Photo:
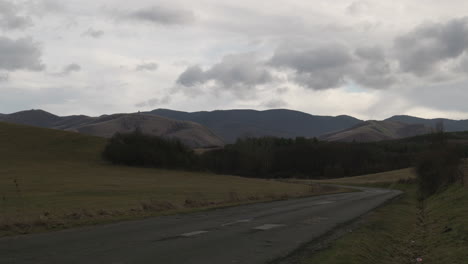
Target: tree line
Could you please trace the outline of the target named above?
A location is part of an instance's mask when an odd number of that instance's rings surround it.
[[[228,145],[221,149],[206,152],[202,154],[196,154],[177,140],[157,137],[148,135],[137,131],[127,134],[116,134],[109,141],[103,153],[104,158],[116,164],[174,169],[193,170],[260,178],[287,178],[294,177],[315,179],[353,176],[405,168],[412,166],[418,161],[418,157],[433,146],[434,139],[423,137],[396,141],[365,143],[323,142],[314,138],[310,139],[301,137],[292,139],[268,137],[239,139],[236,143]]]

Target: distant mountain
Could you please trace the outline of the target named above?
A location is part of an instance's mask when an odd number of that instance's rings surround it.
[[[191,113],[164,109],[156,109],[148,113],[172,119],[191,121],[201,124],[209,128],[216,134],[223,138],[226,143],[233,143],[239,138],[248,136],[253,137],[270,136],[291,138],[298,137],[316,137],[326,133],[342,130],[353,126],[363,121],[353,117],[341,115],[336,117],[328,116],[316,116],[301,112],[283,109],[262,111],[250,110],[221,110],[209,112],[195,112]]]
[[[117,132],[131,132],[138,128],[145,133],[170,138],[177,138],[187,145],[193,148],[217,147],[225,145],[222,139],[217,136],[207,128],[199,124],[192,122],[175,120],[148,114],[123,114],[105,115],[98,117],[92,117],[81,115],[60,117],[41,110],[29,110],[6,115],[0,115],[0,121],[5,122],[71,131],[102,137],[110,137]]]
[[[124,115],[116,115],[106,116],[95,121],[67,129],[67,130],[74,131],[85,134],[103,137],[111,137],[117,131],[123,133],[127,133],[132,132],[138,129],[144,133],[169,138],[176,138],[187,145],[194,148],[211,147],[218,147],[224,145],[223,141],[208,129],[201,125],[193,122],[173,120],[153,115],[143,114],[128,114]]]
[[[350,142],[354,141],[359,142],[371,142],[404,138],[430,133],[432,129],[422,124],[410,124],[394,121],[367,121],[350,128],[339,132],[327,134],[320,137],[321,140],[330,141]]]
[[[42,110],[28,110],[26,111],[22,111],[7,115],[0,115],[0,121],[12,123],[29,125],[34,126],[47,128],[52,126],[56,122],[60,119],[60,117],[44,111]]]
[[[392,121],[397,121],[406,123],[411,124],[422,124],[432,128],[436,128],[435,127],[437,123],[442,122],[444,126],[445,131],[449,132],[468,131],[468,120],[455,120],[439,118],[433,119],[425,119],[411,116],[403,115],[397,115],[385,120]]]

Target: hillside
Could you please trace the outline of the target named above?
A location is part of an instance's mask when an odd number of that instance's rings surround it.
[[[367,121],[348,129],[334,133],[327,134],[319,138],[322,140],[329,141],[352,142],[354,141],[359,142],[371,142],[404,138],[409,137],[426,134],[431,132],[431,129],[421,124],[409,124],[393,121]]]
[[[216,134],[223,138],[226,143],[233,143],[237,138],[249,136],[254,137],[270,136],[291,138],[300,137],[316,137],[323,134],[341,130],[354,126],[362,121],[349,116],[339,116],[335,117],[329,116],[316,116],[301,112],[283,109],[261,111],[251,110],[221,110],[209,112],[195,112],[191,113],[164,109],[157,109],[147,113],[178,120],[185,120],[195,122],[203,125],[209,128]]]
[[[210,147],[223,146],[222,140],[209,130],[201,125],[196,123],[184,121],[177,121],[153,115],[137,114],[129,114],[127,115],[108,116],[90,123],[69,128],[66,130],[73,131],[85,134],[103,137],[110,137],[117,131],[123,133],[129,133],[139,128],[143,133],[169,138],[176,138],[185,144],[193,148]]]
[[[154,115],[136,114],[123,114],[105,115],[98,117],[90,117],[82,115],[60,117],[41,110],[31,110],[0,116],[0,120],[5,122],[71,131],[102,137],[110,137],[117,132],[125,133],[134,131],[137,128],[148,134],[171,138],[177,138],[187,145],[193,148],[202,148],[223,146],[224,142],[210,130],[203,126],[193,122],[172,120]]]
[[[396,121],[403,122],[409,124],[421,124],[433,128],[439,123],[442,122],[444,126],[445,131],[450,132],[468,131],[468,120],[454,120],[441,118],[429,119],[420,118],[411,116],[403,115],[396,115],[385,120],[388,121]]]
[[[59,229],[79,224],[92,224],[155,215],[168,212],[192,211],[197,207],[205,207],[270,200],[283,195],[301,195],[310,194],[310,186],[205,173],[113,166],[102,161],[101,152],[107,141],[103,138],[63,131],[0,122],[0,212],[0,235],[38,231],[46,229]],[[192,201],[189,207],[185,205],[186,201]]]

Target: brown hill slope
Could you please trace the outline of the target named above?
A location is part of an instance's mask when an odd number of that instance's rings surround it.
[[[321,140],[330,141],[350,142],[354,141],[361,142],[371,142],[403,138],[408,137],[430,133],[431,129],[430,128],[420,124],[409,124],[393,121],[367,121],[348,129],[334,133],[327,134],[320,137]]]
[[[178,121],[152,115],[138,114],[126,114],[124,115],[112,115],[97,119],[90,123],[69,128],[66,130],[73,131],[85,134],[103,137],[110,137],[117,132],[124,133],[132,132],[136,129],[140,130],[144,133],[169,138],[177,138],[185,144],[193,148],[222,146],[224,144],[221,139],[205,127],[193,122],[182,121]]]
[[[7,115],[0,116],[0,121],[64,130],[77,132],[90,135],[102,137],[110,137],[117,132],[125,133],[134,131],[138,127],[143,133],[170,138],[177,138],[185,144],[193,148],[202,148],[223,146],[224,142],[217,136],[207,128],[197,123],[186,121],[179,121],[153,115],[143,114],[124,114],[104,115],[99,117],[79,116],[70,116],[60,117],[41,110],[29,110]]]

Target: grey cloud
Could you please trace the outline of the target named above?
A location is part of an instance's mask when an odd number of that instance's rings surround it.
[[[151,6],[153,7],[142,8],[131,12],[124,15],[125,18],[131,20],[163,25],[179,25],[192,23],[195,19],[193,12],[184,9],[171,7],[167,6]]]
[[[384,60],[386,56],[384,50],[381,48],[377,46],[372,46],[368,47],[360,47],[356,49],[355,53],[358,57],[371,61],[380,61]]]
[[[385,52],[380,47],[363,47],[356,49],[353,53],[348,47],[337,45],[328,45],[330,46],[315,49],[297,50],[292,50],[284,49],[278,50],[270,60],[270,65],[282,69],[289,69],[293,70],[292,80],[301,85],[311,89],[319,90],[336,88],[349,82],[354,82],[369,88],[385,88],[393,84],[396,80],[394,76],[392,67],[386,58]]]
[[[85,36],[95,38],[99,38],[103,36],[104,35],[104,31],[100,30],[92,29],[94,28],[89,28],[87,31],[83,32],[82,36]]]
[[[15,40],[0,36],[0,69],[11,71],[24,69],[34,71],[42,71],[45,67],[42,63],[41,58],[42,54],[39,45],[30,38],[22,38]]]
[[[39,16],[40,17],[46,14],[53,13],[63,13],[68,10],[64,3],[68,1],[50,0],[30,0],[26,2],[25,3],[25,7],[31,15]]]
[[[9,80],[9,74],[7,73],[0,73],[0,82],[5,82]]]
[[[273,57],[270,63],[275,66],[286,67],[292,68],[302,73],[319,71],[336,68],[348,64],[352,62],[352,58],[347,49],[340,46],[330,46],[316,49],[295,51],[287,50],[283,51],[279,49]]]
[[[187,86],[192,86],[210,81],[214,81],[224,88],[237,88],[242,87],[246,88],[267,83],[274,79],[264,65],[256,61],[252,54],[238,54],[236,55],[229,55],[224,57],[221,62],[214,65],[205,71],[199,66],[192,66],[187,68],[178,78],[177,83]]]
[[[294,80],[300,84],[310,88],[319,90],[333,88],[343,84],[347,73],[349,72],[353,59],[350,53],[345,47],[337,46],[330,46],[317,49],[293,51],[287,50],[281,50],[277,51],[270,61],[270,65],[281,68],[288,68],[297,72]]]
[[[136,107],[144,108],[142,107],[156,107],[160,105],[165,105],[171,102],[171,97],[169,96],[165,96],[161,98],[154,98],[135,104]]]
[[[369,8],[370,8],[369,3],[365,1],[354,1],[346,8],[347,12],[352,15],[358,15],[363,13],[368,12]]]
[[[203,70],[199,65],[194,65],[196,66],[192,66],[188,67],[178,78],[176,83],[181,84],[185,86],[194,86],[198,84],[204,83],[206,80],[205,76],[205,72]]]
[[[369,47],[361,47],[356,49],[355,53],[358,59],[357,67],[353,74],[349,76],[354,81],[358,83],[367,87],[376,88],[385,88],[390,86],[398,81],[394,70],[383,49],[377,46],[373,46]]]
[[[32,21],[31,18],[19,14],[20,10],[19,6],[9,1],[4,0],[0,0],[0,28],[7,30],[20,30],[28,27],[32,25]]]
[[[82,70],[81,66],[75,63],[73,63],[64,67],[62,71],[57,75],[62,76],[66,76],[73,73],[74,72],[78,72]]]
[[[454,19],[445,23],[432,23],[423,25],[410,32],[400,36],[395,41],[395,50],[402,71],[412,73],[419,76],[424,76],[433,73],[439,63],[452,59],[456,59],[466,51],[468,47],[468,18],[463,18],[459,19]]]
[[[287,93],[289,90],[289,88],[285,87],[280,88],[276,89],[276,93],[280,95]]]
[[[261,106],[269,108],[279,108],[288,106],[288,103],[281,99],[274,99],[267,101],[263,103],[262,104]]]
[[[143,63],[136,66],[136,70],[139,71],[156,71],[158,69],[159,65],[157,63],[151,62],[149,63]]]
[[[467,80],[463,81],[429,85],[425,85],[424,87],[416,87],[412,89],[408,89],[398,95],[411,101],[413,106],[422,106],[443,111],[457,111],[468,112],[468,105],[466,102],[466,88],[468,84]]]
[[[6,86],[4,87],[0,87],[1,96],[0,97],[0,105],[2,106],[3,112],[12,112],[27,109],[43,109],[45,105],[56,104],[62,104],[71,100],[82,99],[81,89],[73,89],[73,87],[64,87],[56,88],[56,87],[36,89],[23,89],[13,86]]]

